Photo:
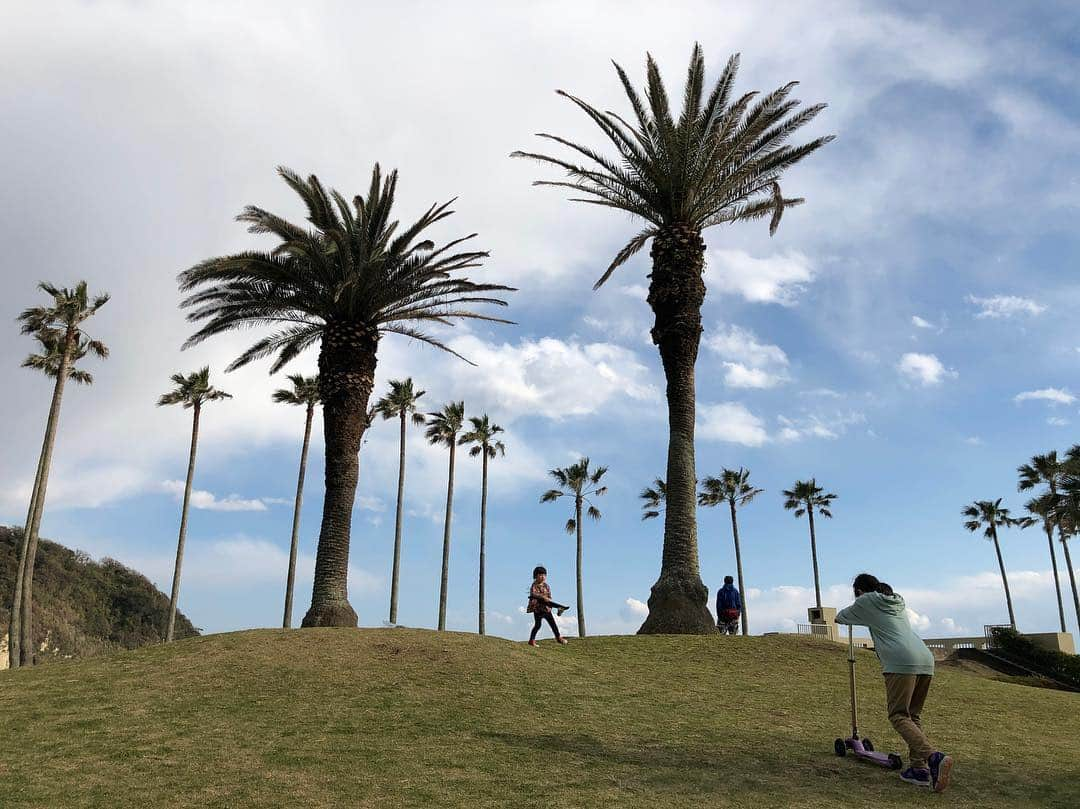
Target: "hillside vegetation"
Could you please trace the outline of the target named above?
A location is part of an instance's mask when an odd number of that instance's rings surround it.
[[[1080,779],[1080,695],[1012,685],[945,670],[933,685],[926,725],[958,761],[949,793],[940,797],[901,783],[893,773],[833,757],[832,740],[848,731],[846,648],[828,641],[796,637],[609,637],[531,648],[522,643],[462,634],[396,629],[257,630],[195,638],[94,659],[0,674],[0,705],[5,739],[17,740],[0,759],[0,791],[4,806],[168,807],[518,807],[522,809],[757,806],[820,807],[1075,807]],[[883,715],[883,687],[874,655],[861,651],[858,663],[865,731],[883,751],[900,745]]]
[[[75,657],[88,657],[108,650],[129,649],[161,641],[168,613],[168,597],[156,589],[146,577],[109,558],[96,563],[86,555],[50,541],[41,540],[39,547],[34,580],[34,628],[38,662]],[[0,527],[0,632],[6,637],[22,530]],[[198,634],[188,619],[177,613],[177,633],[181,638]],[[0,661],[6,666],[6,646]]]

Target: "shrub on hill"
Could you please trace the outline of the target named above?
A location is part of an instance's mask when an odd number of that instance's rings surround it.
[[[34,631],[38,660],[91,656],[110,649],[131,648],[161,641],[168,614],[169,599],[144,576],[107,557],[96,563],[84,552],[71,550],[53,542],[41,540],[35,569],[34,606]],[[0,625],[5,643],[22,529],[0,527]],[[176,638],[198,635],[198,631],[185,616],[177,613]]]
[[[1004,656],[1041,674],[1065,684],[1080,688],[1080,655],[1069,654],[1059,651],[1041,648],[1009,627],[1000,627],[992,629],[995,651],[1004,653]]]

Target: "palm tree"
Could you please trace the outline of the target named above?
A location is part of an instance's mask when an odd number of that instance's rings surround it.
[[[739,590],[743,600],[742,619],[742,635],[748,635],[748,616],[741,558],[741,552],[736,512],[737,508],[747,504],[764,491],[749,484],[749,470],[740,467],[738,471],[724,468],[720,477],[707,477],[703,483],[703,489],[699,495],[699,506],[714,507],[725,501],[729,504],[736,560]]]
[[[1058,490],[1065,472],[1065,463],[1059,460],[1056,450],[1032,457],[1029,463],[1020,465],[1017,470],[1019,476],[1018,491],[1027,491],[1045,483],[1048,499],[1037,498],[1028,502],[1025,508],[1041,520],[1048,540],[1058,606],[1061,631],[1066,632],[1066,621],[1060,586],[1060,580],[1053,540],[1054,524],[1051,513],[1052,504],[1057,498]]]
[[[590,473],[589,466],[589,458],[585,457],[569,467],[550,470],[549,473],[555,480],[560,488],[547,490],[541,497],[541,503],[552,502],[563,496],[572,497],[574,502],[574,516],[567,521],[565,528],[568,534],[576,534],[577,619],[580,638],[586,636],[586,630],[583,603],[582,547],[582,526],[583,508],[588,516],[597,521],[602,515],[589,498],[606,494],[608,488],[599,484],[608,468],[600,466]]]
[[[1074,446],[1067,451],[1065,474],[1061,482],[1062,491],[1051,509],[1052,516],[1059,529],[1059,537],[1064,551],[1066,565],[1069,575],[1077,621],[1080,627],[1080,595],[1069,548],[1068,540],[1080,533],[1080,444]]]
[[[291,628],[294,586],[303,491],[314,411],[320,400],[318,375],[306,377],[301,374],[294,374],[287,377],[293,387],[276,390],[272,396],[274,402],[305,407],[306,412],[304,433],[294,508],[283,620],[283,629]]]
[[[179,373],[169,377],[176,387],[158,398],[157,406],[182,405],[184,409],[191,409],[193,414],[191,440],[175,562],[165,640],[170,643],[173,638],[186,533],[189,505],[195,466],[201,409],[204,403],[233,397],[229,394],[210,386],[208,366],[185,376]]]
[[[458,435],[464,424],[464,402],[460,401],[445,405],[440,412],[428,414],[426,436],[430,444],[449,447],[449,464],[446,508],[445,513],[438,621],[438,630],[445,630],[448,584],[449,563],[456,450],[458,442]]]
[[[91,298],[85,281],[81,281],[73,288],[60,288],[46,282],[39,283],[38,288],[52,298],[52,305],[27,308],[18,316],[22,334],[35,336],[42,347],[42,354],[29,356],[23,365],[42,371],[55,380],[46,429],[21,544],[12,603],[9,631],[9,659],[11,667],[33,664],[34,651],[32,603],[33,580],[41,519],[43,514],[65,383],[69,379],[81,384],[91,384],[92,376],[73,368],[75,362],[89,354],[105,359],[109,351],[103,343],[86,335],[81,326],[109,300],[107,293]]]
[[[659,477],[654,480],[652,486],[644,487],[639,496],[642,501],[642,521],[658,517],[666,508],[667,491],[665,481]]]
[[[426,392],[422,390],[415,391],[411,377],[403,380],[390,380],[390,392],[381,398],[374,407],[374,413],[382,416],[384,420],[400,418],[400,430],[399,471],[395,525],[395,538],[391,585],[389,620],[390,624],[397,624],[397,616],[400,560],[402,540],[406,445],[406,425],[410,417],[414,425],[421,426],[425,421],[424,416],[417,412],[417,402]]]
[[[838,495],[826,492],[816,484],[816,479],[812,478],[808,481],[797,481],[791,489],[780,492],[785,499],[784,509],[793,510],[795,518],[801,518],[804,514],[808,515],[811,544],[815,591],[816,607],[820,610],[822,606],[819,571],[816,547],[816,537],[814,517],[815,512],[826,518],[832,518],[831,505]]]
[[[681,114],[675,119],[657,66],[651,55],[647,57],[647,89],[643,100],[620,65],[614,66],[633,111],[633,122],[595,107],[570,94],[559,91],[595,123],[615,148],[612,157],[552,134],[538,135],[573,152],[568,160],[532,152],[513,152],[513,156],[533,159],[567,172],[567,180],[534,183],[570,189],[579,201],[618,209],[644,221],[645,227],[620,250],[593,288],[599,288],[611,274],[652,240],[649,304],[656,318],[651,335],[660,352],[667,383],[669,439],[666,475],[669,501],[665,519],[662,567],[649,599],[649,613],[640,633],[712,633],[717,631],[706,604],[708,592],[700,577],[697,542],[694,438],[695,418],[695,366],[702,329],[701,309],[705,294],[703,231],[712,226],[770,217],[770,233],[775,233],[784,210],[804,201],[783,196],[779,183],[785,171],[833,139],[823,136],[797,146],[787,141],[825,108],[821,103],[797,111],[800,102],[788,98],[796,83],[787,84],[753,102],[756,92],[732,98],[739,56],[732,56],[706,99],[703,49],[695,43],[689,66]],[[583,156],[584,166],[572,162]]]
[[[249,205],[238,217],[254,234],[272,234],[279,242],[273,249],[209,259],[180,275],[181,290],[195,291],[182,305],[194,308],[188,319],[206,324],[187,341],[189,346],[226,331],[257,326],[275,329],[235,359],[229,370],[275,354],[271,370],[275,372],[310,347],[317,346],[326,456],[324,503],[310,608],[302,621],[303,626],[357,626],[357,617],[348,600],[347,585],[352,513],[359,472],[358,453],[366,430],[380,339],[387,334],[403,335],[460,356],[423,328],[465,319],[509,322],[471,310],[473,304],[507,305],[489,293],[512,290],[506,286],[475,283],[457,273],[480,266],[487,252],[454,252],[470,235],[439,246],[422,236],[429,227],[451,215],[450,202],[430,206],[415,223],[401,228],[391,217],[397,183],[397,171],[384,178],[376,163],[367,194],[349,201],[337,191],[327,191],[314,175],[305,180],[283,167],[278,173],[305,204],[311,228],[295,225],[261,208]]]
[[[1001,507],[1001,497],[995,501],[976,501],[964,508],[962,514],[966,519],[963,526],[972,532],[982,529],[985,537],[993,542],[1003,582],[1011,627],[1016,630],[1016,624],[1011,595],[996,528],[1017,526],[1026,527],[1032,522],[1025,518],[1012,518],[1007,508]]]
[[[480,524],[478,629],[479,635],[485,635],[485,554],[486,518],[488,483],[488,461],[498,456],[505,456],[505,444],[495,436],[503,432],[503,428],[489,421],[489,417],[485,414],[480,417],[469,417],[473,429],[461,436],[459,440],[460,445],[472,444],[469,454],[473,457],[480,456],[482,460],[482,490]]]

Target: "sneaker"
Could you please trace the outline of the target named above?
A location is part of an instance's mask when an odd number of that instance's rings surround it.
[[[538,645],[537,641],[535,640],[529,640],[527,644],[533,647],[537,647]]]
[[[899,777],[903,781],[917,786],[926,787],[931,787],[931,773],[929,769],[925,768],[919,768],[909,767],[901,772]]]
[[[951,770],[953,765],[953,761],[952,757],[940,752],[934,752],[928,760],[933,788],[934,792],[943,792],[949,785]]]
[[[561,617],[566,612],[568,608],[566,607],[561,607],[557,609],[557,616]]]
[[[564,637],[560,637],[557,639],[559,644],[568,644],[568,640]]]

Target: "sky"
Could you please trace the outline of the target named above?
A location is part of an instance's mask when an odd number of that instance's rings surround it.
[[[707,230],[705,329],[698,365],[698,475],[744,466],[764,492],[739,514],[751,630],[794,631],[814,597],[807,524],[782,508],[781,490],[811,476],[837,497],[833,519],[817,522],[825,603],[846,605],[853,575],[870,570],[906,596],[913,624],[925,637],[973,634],[1008,619],[992,545],[964,530],[960,510],[974,499],[998,499],[1022,513],[1015,468],[1035,454],[1080,443],[1080,336],[1076,329],[1080,196],[1080,10],[1070,3],[984,4],[977,15],[937,3],[516,3],[50,2],[0,4],[0,325],[1,523],[22,524],[51,391],[48,380],[18,366],[33,347],[14,322],[22,308],[45,302],[39,280],[70,286],[81,279],[113,297],[86,329],[111,347],[108,361],[86,361],[96,384],[67,391],[41,535],[132,566],[169,591],[189,440],[190,411],[154,407],[172,375],[210,365],[213,383],[235,397],[205,408],[179,607],[207,633],[280,624],[303,411],[270,401],[284,381],[261,363],[226,375],[223,368],[255,337],[239,332],[181,352],[191,328],[178,306],[177,273],[209,257],[268,244],[233,219],[249,203],[301,220],[304,212],[274,170],[282,164],[352,195],[365,190],[374,164],[400,170],[397,215],[411,222],[432,202],[456,198],[455,213],[433,233],[438,241],[474,232],[491,257],[475,278],[514,286],[507,326],[463,325],[444,335],[475,367],[393,335],[380,344],[376,396],[394,379],[413,377],[427,412],[456,399],[505,428],[506,456],[492,462],[488,528],[488,632],[523,639],[531,623],[522,611],[533,565],[546,564],[556,600],[574,601],[574,542],[564,532],[568,503],[540,504],[550,470],[586,457],[608,468],[601,520],[585,524],[584,611],[591,634],[635,632],[659,569],[662,522],[641,520],[639,491],[664,471],[667,435],[663,375],[650,339],[645,251],[595,293],[591,286],[638,225],[624,214],[575,204],[530,182],[558,175],[508,154],[542,145],[534,133],[547,130],[600,148],[603,135],[555,89],[565,89],[605,109],[627,111],[612,59],[643,82],[645,52],[654,54],[676,99],[694,41],[702,43],[711,80],[733,52],[742,54],[737,89],[766,91],[798,79],[797,97],[830,105],[805,132],[837,139],[784,177],[784,195],[805,197],[770,238],[764,221]],[[350,563],[350,599],[365,627],[387,620],[399,440],[395,422],[376,422],[362,447]],[[427,628],[436,624],[447,457],[409,430],[400,623]],[[456,473],[448,628],[476,630],[480,462],[460,456]],[[1057,628],[1046,535],[1033,529],[1005,531],[1001,542],[1022,632]],[[322,498],[322,429],[316,425],[304,501],[295,623],[308,605]],[[698,511],[702,574],[711,594],[735,566],[726,510]],[[288,371],[315,371],[311,354]]]

